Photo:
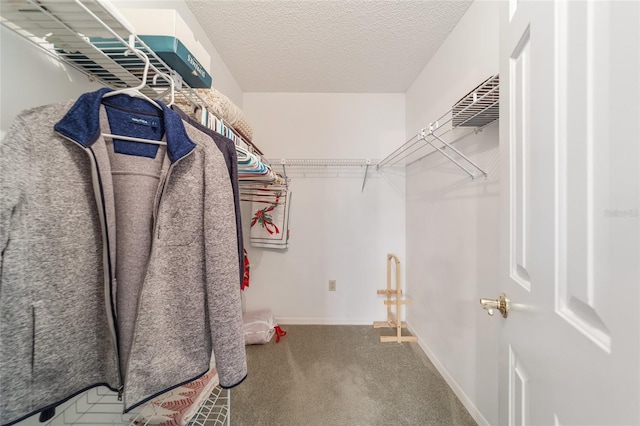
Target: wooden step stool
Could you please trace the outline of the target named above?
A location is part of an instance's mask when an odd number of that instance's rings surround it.
[[[411,303],[411,299],[402,299],[402,295],[400,275],[400,262],[396,255],[391,254],[387,254],[387,288],[383,290],[377,290],[377,294],[387,295],[384,301],[387,308],[387,321],[377,321],[373,323],[374,328],[395,327],[397,331],[396,336],[380,336],[380,342],[417,342],[417,337],[413,336],[402,336],[402,328],[406,328],[406,323],[399,320],[401,317],[401,307]],[[395,284],[395,288],[392,287],[392,260],[395,265],[396,274]],[[393,306],[396,306],[395,315],[392,311]]]

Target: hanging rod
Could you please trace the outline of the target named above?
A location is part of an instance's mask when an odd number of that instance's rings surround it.
[[[269,162],[273,164],[278,164],[285,165],[288,167],[308,167],[312,168],[331,167],[360,167],[377,162],[379,160],[363,159],[270,159]]]
[[[423,158],[433,152],[438,151],[464,171],[473,179],[478,175],[467,168],[455,157],[446,151],[448,149],[458,155],[459,159],[470,165],[486,177],[487,173],[452,145],[456,141],[471,134],[476,133],[499,118],[499,75],[494,75],[483,82],[462,98],[448,111],[436,119],[378,163],[375,167],[379,170],[384,167],[398,165],[409,165]],[[462,135],[456,134],[454,139],[448,142],[442,138],[452,131],[465,127],[472,129]],[[424,147],[432,147],[432,150],[424,151]]]
[[[423,153],[419,152],[425,148],[431,146],[426,140],[422,138],[422,131],[427,132],[425,137],[431,137],[426,128],[421,130],[421,133],[417,134],[386,158],[384,164],[377,164],[378,169],[389,166],[408,166],[437,151],[434,150]],[[472,134],[476,134],[482,131],[486,126],[476,128],[472,128],[468,131],[458,135],[447,143],[452,144]],[[455,128],[449,128],[448,130],[441,132],[438,136],[441,138],[457,129]]]

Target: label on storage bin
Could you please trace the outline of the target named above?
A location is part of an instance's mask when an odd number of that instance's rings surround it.
[[[188,63],[192,65],[194,68],[194,72],[198,74],[200,78],[205,79],[206,75],[206,72],[202,66],[190,53],[187,54],[187,59]]]

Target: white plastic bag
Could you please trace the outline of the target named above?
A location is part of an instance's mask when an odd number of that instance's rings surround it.
[[[269,342],[275,333],[275,328],[276,324],[271,311],[269,310],[259,310],[261,311],[247,312],[243,313],[243,328],[245,343],[245,345],[258,344],[265,344]]]

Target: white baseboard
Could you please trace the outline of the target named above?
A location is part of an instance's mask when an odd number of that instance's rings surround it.
[[[425,341],[408,322],[407,327],[411,334],[418,337],[418,343],[420,347],[431,361],[438,371],[443,377],[449,386],[479,426],[490,426],[490,424],[474,404],[462,388],[450,374],[444,366],[431,350],[430,350]]]
[[[276,322],[281,325],[371,325],[372,327],[374,321],[369,319],[337,318],[308,318],[286,317],[276,317]]]

